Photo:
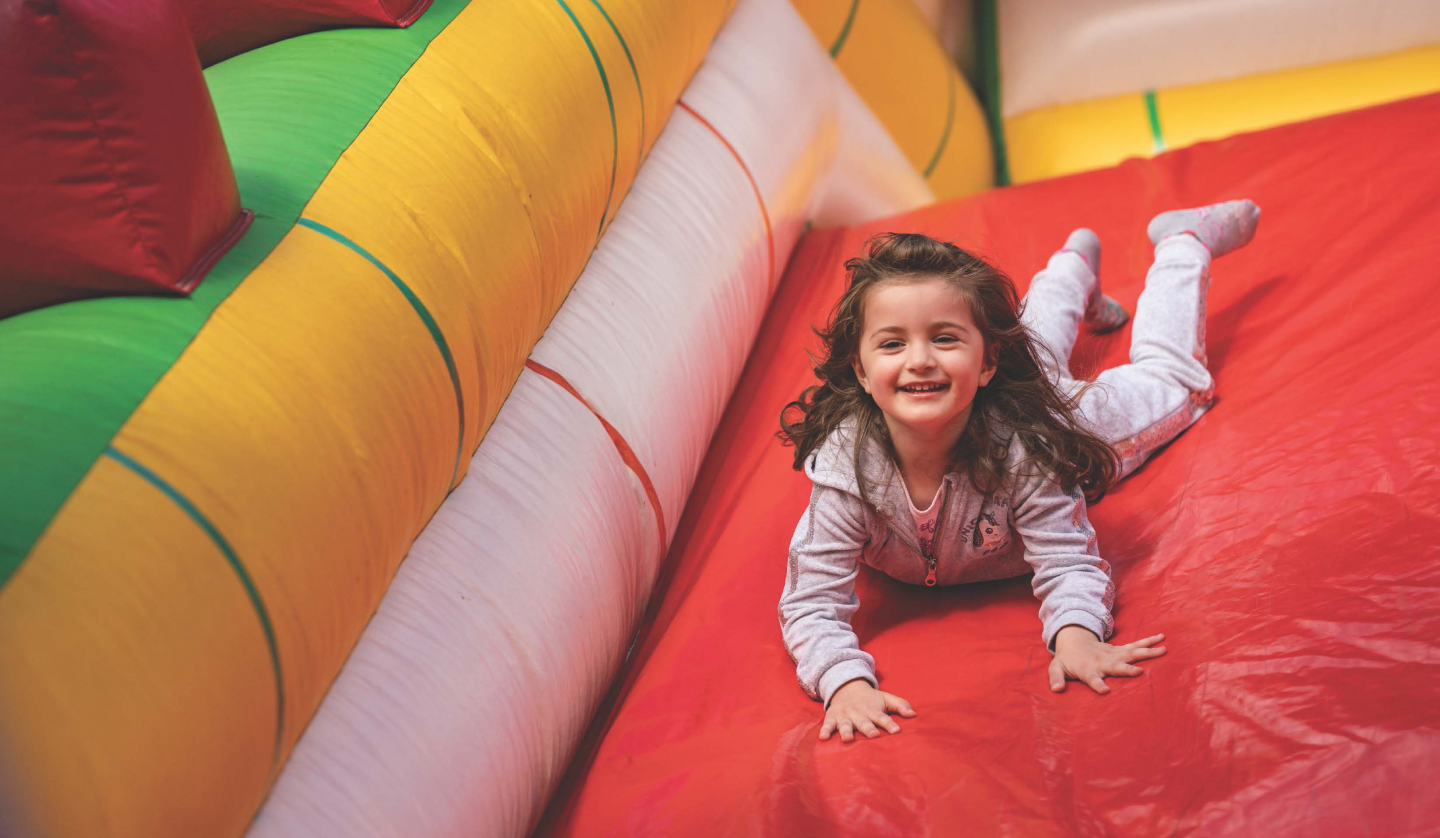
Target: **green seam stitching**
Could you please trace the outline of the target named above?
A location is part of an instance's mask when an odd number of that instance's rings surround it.
[[[297,224],[317,232],[345,246],[364,258],[386,275],[406,299],[427,328],[443,359],[452,384],[457,407],[459,427],[455,459],[451,477],[447,486],[447,491],[454,486],[463,449],[465,426],[465,414],[462,391],[455,362],[442,331],[418,296],[387,266],[361,246],[342,234],[324,224],[301,216]]]
[[[947,58],[948,100],[948,106],[945,124],[939,144],[930,161],[923,171],[923,177],[928,179],[935,168],[947,146],[951,132],[955,110],[956,98],[955,79],[958,74],[958,70],[949,64]]]
[[[603,230],[613,196],[616,174],[616,159],[618,155],[618,132],[613,97],[603,63],[592,41],[576,16],[564,0],[556,0],[579,31],[599,72],[609,108],[612,133],[612,169],[605,207],[597,231],[597,240]]]
[[[837,57],[839,52],[846,41],[855,17],[860,0],[852,0],[852,4],[848,13],[847,17],[835,42],[830,49],[830,54],[832,58]]]
[[[643,90],[634,60],[627,43],[614,22],[598,0],[591,0],[592,4],[598,9],[609,25],[623,49],[636,84],[640,110],[640,133],[641,139],[638,157],[639,161],[643,161],[645,149],[646,125],[645,105]]]
[[[1165,152],[1167,146],[1162,132],[1158,114],[1156,95],[1154,90],[1147,90],[1144,95],[1144,99],[1147,112],[1152,139],[1152,148],[1155,153]]]
[[[276,638],[264,601],[250,576],[236,554],[220,532],[194,504],[165,480],[139,462],[112,446],[106,446],[103,454],[118,462],[159,490],[174,502],[207,534],[220,550],[240,580],[259,619],[267,644],[275,680],[277,717],[269,779],[273,779],[278,768],[283,736],[284,712],[284,692],[283,677]]]

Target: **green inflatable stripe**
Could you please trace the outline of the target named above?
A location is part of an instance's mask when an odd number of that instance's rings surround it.
[[[1167,149],[1159,117],[1155,91],[1147,90],[1144,94],[1144,99],[1147,111],[1148,120],[1152,138],[1152,150],[1158,154]]]
[[[282,240],[327,174],[430,43],[465,7],[469,0],[435,0],[429,10],[408,29],[343,29],[309,34],[249,52],[208,68],[205,73],[239,182],[242,204],[257,214],[251,228],[188,298],[129,297],[78,301],[0,320],[0,587],[8,581],[62,505],[157,381],[177,360],[214,310]]]
[[[1004,131],[1001,96],[1002,82],[1000,75],[1000,61],[998,41],[998,12],[995,0],[979,0],[976,10],[983,98],[993,148],[996,186],[1010,185],[1011,179],[1008,164],[1008,154]]]
[[[830,48],[829,53],[833,59],[837,57],[847,39],[854,21],[860,0],[853,0],[841,29],[835,41]]]

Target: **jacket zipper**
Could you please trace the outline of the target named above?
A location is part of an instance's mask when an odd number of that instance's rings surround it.
[[[936,521],[937,522],[935,537],[932,541],[930,555],[926,555],[918,546],[909,539],[891,522],[887,520],[887,525],[895,534],[904,543],[927,563],[927,575],[924,582],[926,586],[937,586],[936,564],[939,551],[939,545],[951,496],[947,489],[946,483],[942,482],[941,491],[945,493]]]

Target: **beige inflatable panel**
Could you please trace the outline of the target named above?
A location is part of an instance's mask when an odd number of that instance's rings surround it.
[[[1141,91],[1177,87],[1385,54],[1440,42],[1440,0],[1112,0],[1068,0],[1059,3],[1034,0],[991,0],[997,6],[1003,116],[1008,117],[1045,107]]]

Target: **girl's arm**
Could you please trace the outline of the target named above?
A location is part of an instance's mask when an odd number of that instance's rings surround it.
[[[1084,496],[1078,491],[1067,493],[1048,475],[1031,473],[1020,476],[1012,504],[1012,522],[1024,544],[1026,560],[1034,570],[1032,589],[1041,603],[1040,614],[1045,645],[1053,652],[1055,635],[1066,625],[1077,625],[1090,631],[1102,642],[1114,632],[1111,612],[1115,590],[1111,580],[1109,564],[1100,558],[1095,533],[1088,520]]]
[[[862,547],[868,537],[860,500],[852,495],[818,484],[813,487],[810,504],[798,524],[790,546],[786,581],[778,610],[785,647],[797,665],[797,678],[808,696],[822,700],[827,706],[838,687],[860,677],[878,687],[872,656],[862,651],[849,622],[860,604],[854,586]]]

